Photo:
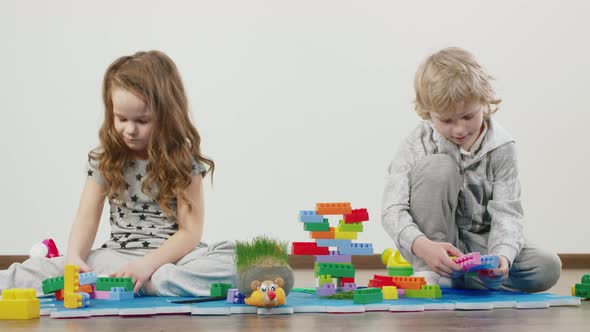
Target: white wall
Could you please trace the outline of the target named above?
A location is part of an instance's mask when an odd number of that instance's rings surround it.
[[[380,203],[386,167],[398,143],[419,121],[412,108],[414,71],[425,56],[443,47],[457,45],[471,50],[497,79],[495,86],[504,101],[498,120],[515,135],[519,146],[528,238],[561,253],[590,252],[588,209],[590,181],[588,167],[590,63],[588,1],[494,1],[304,1],[107,1],[1,1],[0,6],[0,220],[1,226],[0,255],[27,253],[33,243],[52,236],[63,251],[83,183],[86,153],[97,144],[97,130],[102,120],[101,81],[105,69],[115,58],[139,50],[160,49],[171,55],[181,70],[205,151],[218,165],[213,189],[206,185],[206,241],[244,239],[263,233],[294,242],[308,238],[295,218],[299,209],[312,209],[317,201],[350,201],[355,208],[367,207],[372,217],[359,241],[373,243],[380,250],[393,244],[381,228]],[[105,213],[95,246],[108,237],[108,219]]]

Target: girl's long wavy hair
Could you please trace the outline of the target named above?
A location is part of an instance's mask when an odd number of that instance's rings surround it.
[[[201,138],[191,120],[188,108],[188,102],[180,75],[174,62],[165,54],[159,51],[149,51],[121,57],[114,61],[108,68],[104,76],[102,94],[105,107],[104,121],[99,132],[100,147],[89,154],[89,158],[98,161],[98,169],[106,180],[108,197],[112,197],[123,189],[125,185],[123,170],[131,152],[115,129],[112,96],[113,89],[119,88],[129,91],[143,100],[153,112],[155,124],[148,145],[148,164],[146,178],[142,190],[156,201],[166,214],[175,216],[172,206],[173,198],[185,202],[191,212],[192,206],[185,191],[191,183],[193,159],[209,166],[207,172],[213,176],[215,163],[201,154],[200,148]]]

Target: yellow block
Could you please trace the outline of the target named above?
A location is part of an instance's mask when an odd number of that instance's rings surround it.
[[[397,288],[394,286],[383,286],[382,291],[384,300],[396,300],[398,299],[398,295]]]
[[[395,252],[389,258],[387,263],[387,267],[409,267],[411,266],[409,262],[403,257],[399,251],[400,250],[395,250]]]
[[[0,319],[26,319],[39,318],[40,314],[40,301],[36,297],[36,293],[34,289],[30,288],[31,289],[6,289],[2,291],[2,298],[0,301]]]
[[[341,232],[337,230],[336,230],[334,234],[334,239],[345,239],[356,240],[357,238],[357,232]]]
[[[82,303],[82,295],[75,293],[64,294],[64,307],[66,308],[73,309],[78,308],[83,306]]]
[[[64,307],[72,309],[82,307],[82,296],[75,293],[79,292],[79,267],[75,265],[66,265],[64,273]]]

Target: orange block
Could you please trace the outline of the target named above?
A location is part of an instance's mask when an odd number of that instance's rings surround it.
[[[419,277],[399,276],[393,276],[392,279],[397,287],[397,288],[408,289],[413,289],[420,290],[422,285],[426,285],[426,282],[424,277]]]
[[[316,239],[334,239],[335,237],[335,228],[331,226],[329,231],[322,231],[310,232],[310,234],[311,238]]]
[[[352,210],[349,202],[338,202],[336,203],[316,203],[316,210],[317,214],[322,215],[330,215],[351,214]]]

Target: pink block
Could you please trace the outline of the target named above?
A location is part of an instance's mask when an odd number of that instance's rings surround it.
[[[95,299],[105,300],[109,300],[110,298],[110,291],[98,291],[98,290],[94,292],[95,294]]]
[[[458,257],[454,258],[454,262],[462,266],[465,271],[469,270],[474,267],[481,265],[481,256],[479,252],[474,252]]]

